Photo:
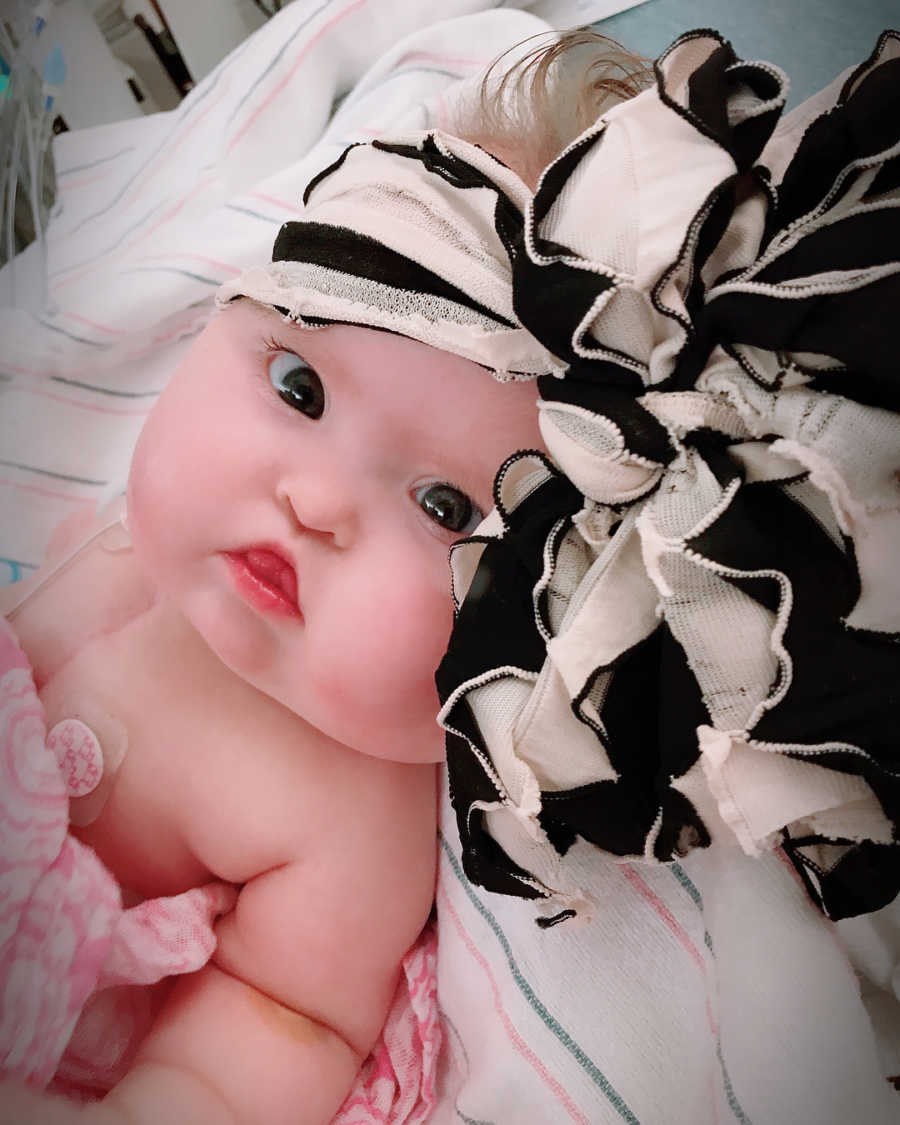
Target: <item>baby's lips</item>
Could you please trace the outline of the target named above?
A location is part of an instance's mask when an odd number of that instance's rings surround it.
[[[295,570],[292,565],[276,552],[267,548],[253,548],[245,552],[244,557],[248,566],[264,581],[281,590],[292,603],[297,604],[297,583]]]

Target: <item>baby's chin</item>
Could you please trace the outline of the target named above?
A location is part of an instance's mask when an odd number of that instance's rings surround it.
[[[435,764],[444,760],[444,733],[437,723],[440,702],[428,661],[383,663],[366,671],[358,663],[324,659],[321,645],[314,648],[319,659],[313,660],[305,653],[303,695],[308,707],[298,709],[304,718],[336,741],[369,757],[401,763]]]
[[[417,708],[406,708],[397,703],[390,715],[369,713],[363,709],[354,714],[346,709],[335,711],[323,711],[318,714],[306,716],[307,720],[339,743],[372,758],[403,764],[439,764],[445,760],[444,733],[436,721],[438,706],[437,700],[432,704],[429,696],[428,702]]]
[[[438,765],[445,760],[443,731],[438,730],[436,735],[424,731],[420,737],[410,736],[388,739],[381,744],[376,740],[367,740],[361,751],[369,756],[404,764]]]
[[[373,758],[404,764],[435,764],[444,761],[444,734],[436,722],[440,702],[431,676],[420,675],[402,691],[397,691],[395,676],[361,682],[358,670],[347,670],[340,663],[325,659],[302,624],[278,623],[273,627],[231,591],[216,572],[203,570],[196,582],[189,582],[184,589],[169,588],[163,590],[215,658],[239,678],[286,709],[330,741]]]

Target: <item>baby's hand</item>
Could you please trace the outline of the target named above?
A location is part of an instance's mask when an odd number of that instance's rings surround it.
[[[363,1060],[335,1031],[211,965],[179,978],[167,1003],[141,1047],[130,1070],[101,1103],[83,1110],[84,1117],[60,1117],[59,1125],[77,1121],[84,1125],[231,1125],[325,1125],[339,1108]],[[57,1125],[56,1118],[36,1115],[22,1119],[28,1125]]]
[[[97,1125],[120,1125],[113,1117],[85,1118],[85,1112],[90,1113],[91,1107],[74,1104],[64,1099],[45,1094],[11,1081],[1,1081],[0,1086],[0,1125],[87,1125],[92,1121]]]
[[[208,1100],[198,1106],[182,1101],[175,1116],[167,1116],[168,1104],[162,1116],[158,1116],[150,1103],[147,1115],[132,1116],[131,1112],[115,1105],[109,1100],[84,1104],[34,1090],[18,1083],[5,1081],[0,1083],[0,1125],[136,1125],[145,1122],[170,1122],[174,1125],[236,1125],[236,1118],[220,1104],[212,1106]]]

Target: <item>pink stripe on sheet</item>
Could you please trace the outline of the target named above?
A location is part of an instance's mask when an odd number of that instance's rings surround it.
[[[623,875],[637,892],[650,904],[698,967],[704,982],[704,1006],[710,1031],[715,1041],[726,1092],[729,1090],[729,1081],[724,1061],[721,1054],[720,1027],[712,1009],[708,979],[707,961],[685,930],[662,900],[632,865],[625,863],[617,864]],[[708,1077],[709,1105],[713,1113],[714,1125],[718,1125],[721,1120],[717,1092],[717,1084],[711,1072]]]
[[[126,204],[146,188],[147,183],[158,174],[175,152],[212,110],[216,108],[219,102],[224,99],[233,80],[230,76],[226,76],[215,100],[210,98],[210,103],[179,135],[176,131],[175,138],[170,138],[166,145],[165,152],[158,160],[154,160],[152,167],[146,175],[138,177],[132,190],[127,193],[120,202]]]
[[[627,863],[621,863],[616,866],[632,886],[652,907],[698,967],[705,981],[707,977],[707,965],[703,956],[686,931],[665,904],[633,866]],[[705,1007],[710,1028],[714,1036],[718,1036],[719,1031],[718,1023],[711,1008],[708,989],[704,990]]]
[[[806,888],[799,873],[783,848],[779,847],[774,849],[774,853],[781,863],[789,872],[796,884],[803,889],[805,897],[807,894]]]
[[[516,1030],[508,1014],[502,1004],[499,988],[486,959],[473,943],[443,886],[439,882],[437,893],[438,898],[452,920],[459,936],[469,953],[479,964],[489,980],[494,1000],[494,1007],[514,1048],[531,1066],[560,1102],[571,1120],[578,1122],[582,1125],[591,1125],[588,1120],[574,1103],[560,1083],[553,1077]]]
[[[706,974],[706,965],[703,957],[685,930],[665,904],[656,894],[637,871],[630,864],[622,863],[617,866],[623,875],[646,901],[650,903],[689,955],[695,962],[702,973]]]
[[[60,310],[61,314],[68,318],[79,322],[98,331],[114,335],[122,335],[127,334],[127,330],[123,329],[119,329],[104,325],[75,313],[67,310]]]
[[[161,345],[186,339],[199,333],[210,319],[195,309],[184,310],[188,315],[166,333],[153,338],[149,344],[135,351],[123,355],[119,362],[124,365],[156,352]],[[88,366],[66,371],[64,377],[60,371],[40,371],[21,367],[13,364],[3,363],[3,370],[37,379],[51,379],[55,377],[73,378],[95,374],[95,370]]]
[[[73,496],[39,486],[19,482],[4,478],[0,478],[0,487],[7,487],[36,494],[51,499],[61,500],[72,505],[95,505],[96,499],[89,497]]]
[[[432,51],[416,50],[405,53],[397,62],[397,66],[412,62],[428,62],[451,66],[457,66],[465,68],[479,69],[488,65],[489,59],[454,56]]]
[[[309,50],[324,34],[353,12],[366,4],[369,0],[356,0],[326,23],[307,43],[283,78],[277,82],[257,108],[253,111],[242,127],[238,130],[229,143],[227,150],[229,153],[257,119],[278,94],[290,81]]]
[[[191,198],[205,189],[213,180],[215,176],[209,176],[197,184],[156,221],[151,227],[140,234],[130,242],[114,251],[110,255],[81,268],[75,267],[77,271],[65,280],[54,284],[53,289],[54,293],[79,280],[99,268],[105,272],[109,267],[110,262],[125,254],[147,238],[178,213]]]
[[[77,189],[109,178],[109,171],[101,171],[79,179],[67,180],[64,185],[64,190],[67,192],[73,189]]]
[[[146,189],[147,183],[156,175],[185,140],[216,106],[217,102],[213,100],[202,113],[198,115],[182,133],[167,143],[164,155],[154,161],[151,169],[144,175],[138,176],[133,189],[126,193],[123,198],[117,201],[116,207],[122,206],[127,207],[130,201]],[[200,188],[204,187],[215,177],[209,177],[185,196],[177,206],[160,220],[157,226],[169,218]],[[93,263],[65,281],[57,283],[52,287],[55,292],[88,273],[97,263]],[[125,247],[115,253],[122,253],[131,248],[158,227],[154,226]],[[232,80],[228,77],[219,93],[219,99],[226,94]]]
[[[265,193],[256,191],[258,192],[249,193],[248,197],[275,204],[280,207],[293,212],[298,213],[303,209],[298,205],[287,202]]]
[[[36,378],[49,378],[58,373],[50,372],[36,371],[3,361],[2,366],[4,371]]]
[[[41,396],[51,400],[63,403],[74,408],[98,414],[138,417],[146,416],[152,408],[153,403],[142,407],[128,408],[107,407],[94,403],[85,403],[38,387],[18,385],[12,389]]]
[[[240,268],[204,255],[183,251],[178,251],[172,254],[163,254],[145,255],[137,261],[165,261],[170,262],[175,259],[184,258],[205,263],[232,275],[235,276],[241,273]]]

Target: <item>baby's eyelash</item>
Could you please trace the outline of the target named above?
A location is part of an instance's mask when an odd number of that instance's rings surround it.
[[[306,364],[308,362],[294,347],[282,340],[280,340],[273,335],[263,337],[262,343],[263,351],[267,357],[273,354],[280,353],[288,353],[295,356],[302,363]]]

